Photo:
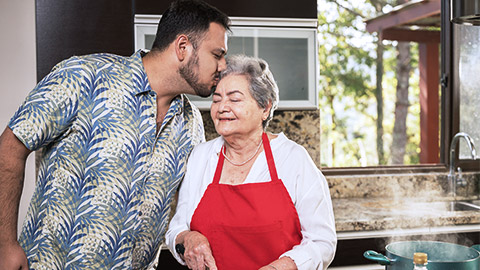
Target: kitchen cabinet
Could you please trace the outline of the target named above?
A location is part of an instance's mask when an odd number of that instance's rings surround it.
[[[131,1],[118,1],[110,0],[98,1],[92,0],[72,1],[36,0],[36,31],[37,77],[38,81],[48,74],[53,66],[59,62],[74,55],[80,55],[107,52],[125,56],[129,56],[134,52],[133,41],[133,7]]]
[[[313,110],[318,109],[318,91],[317,87],[318,73],[318,59],[316,19],[287,19],[232,17],[231,35],[228,40],[228,55],[243,54],[262,58],[267,61],[278,85],[280,98],[279,109],[288,109]],[[158,22],[162,16],[159,15],[135,15],[135,49],[151,49],[155,36]],[[209,110],[211,103],[211,98],[203,98],[196,96],[188,96],[200,110]]]

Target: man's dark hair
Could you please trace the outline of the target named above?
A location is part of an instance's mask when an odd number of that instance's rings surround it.
[[[163,51],[175,40],[178,35],[183,34],[187,35],[194,48],[196,49],[199,43],[212,22],[220,24],[228,31],[230,22],[228,16],[216,8],[202,1],[196,0],[179,0],[171,3],[168,9],[164,12],[158,25],[158,27],[155,40],[152,47],[152,51]]]

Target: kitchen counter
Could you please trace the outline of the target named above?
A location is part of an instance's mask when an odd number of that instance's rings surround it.
[[[437,228],[455,228],[463,230],[480,231],[480,211],[450,211],[448,202],[454,200],[446,196],[447,176],[443,173],[426,174],[381,175],[359,176],[333,176],[327,177],[331,193],[336,223],[336,229],[340,239],[358,238],[362,236],[383,235],[393,235],[403,231],[418,232],[433,231]],[[467,186],[458,188],[458,199],[479,199],[480,185],[480,174],[476,173],[463,174],[467,181]]]
[[[401,201],[384,198],[350,198],[346,199],[332,199],[335,216],[337,232],[365,231],[388,230],[402,230],[416,228],[439,227],[455,225],[479,224],[477,229],[480,230],[480,211],[449,211],[449,207],[444,201],[419,201],[415,198],[405,199]]]

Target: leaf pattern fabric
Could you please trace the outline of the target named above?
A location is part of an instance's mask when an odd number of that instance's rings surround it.
[[[185,171],[186,160],[193,146],[205,140],[201,115],[184,94],[176,97],[173,101],[158,131],[156,120],[156,94],[150,87],[139,51],[130,57],[124,57],[108,54],[99,54],[72,57],[58,64],[31,92],[10,121],[9,126],[17,137],[31,150],[40,152],[37,183],[19,241],[27,255],[31,269],[149,269],[154,267],[167,225],[172,200]]]

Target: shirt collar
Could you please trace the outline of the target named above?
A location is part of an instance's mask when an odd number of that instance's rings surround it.
[[[148,93],[153,91],[149,83],[148,79],[142,59],[142,55],[146,52],[139,50],[132,55],[131,54],[130,60],[131,72],[132,80],[134,85],[133,94],[136,95],[141,94]]]
[[[177,96],[172,100],[169,111],[170,111],[176,115],[176,114],[180,114],[183,112],[186,100],[189,100],[182,94]]]
[[[132,77],[135,85],[134,90],[134,95],[149,93],[155,96],[155,94],[150,85],[148,79],[142,59],[146,52],[142,50],[139,50],[131,56],[131,63]],[[170,106],[169,112],[176,114],[181,114],[184,110],[185,106],[190,102],[188,98],[183,94],[180,94],[173,99]]]

